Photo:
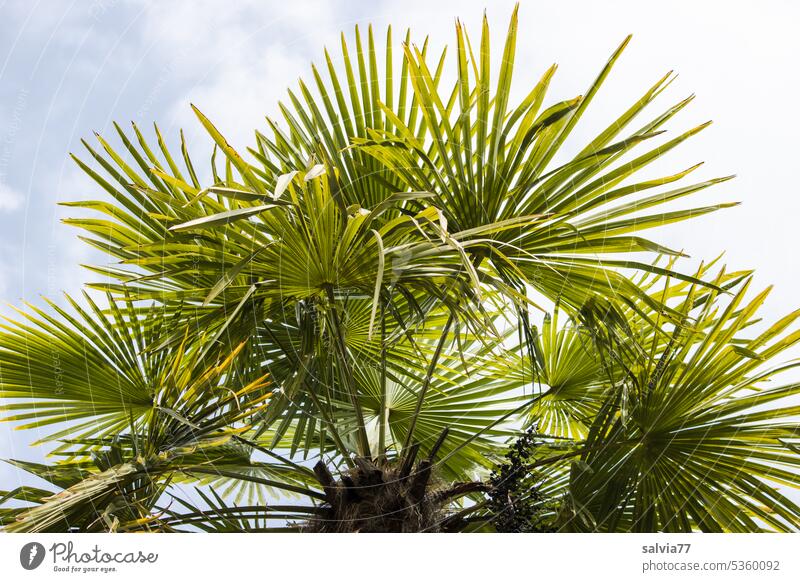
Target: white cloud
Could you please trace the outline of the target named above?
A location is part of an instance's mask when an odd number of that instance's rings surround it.
[[[7,211],[13,211],[19,208],[24,200],[24,196],[4,183],[0,182],[0,212]]]
[[[183,89],[169,109],[171,125],[184,128],[190,137],[201,135],[202,131],[189,106],[193,102],[219,128],[230,142],[242,150],[253,142],[253,130],[266,128],[265,115],[277,113],[277,102],[285,96],[287,87],[299,77],[309,75],[310,54],[321,55],[324,43],[338,42],[334,3],[320,1],[290,2],[265,2],[245,1],[221,11],[217,2],[202,1],[152,4],[148,5],[142,30],[145,44],[162,57],[163,67],[154,73],[154,84],[159,83],[159,78],[178,78],[184,81]]]

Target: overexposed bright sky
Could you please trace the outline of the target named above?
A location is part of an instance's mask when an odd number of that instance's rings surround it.
[[[38,302],[40,294],[56,298],[62,290],[75,292],[88,275],[76,265],[98,259],[59,221],[65,212],[55,206],[56,201],[98,197],[97,190],[68,158],[93,131],[112,135],[112,121],[135,122],[147,129],[154,120],[171,139],[184,127],[190,140],[207,142],[189,108],[189,101],[199,106],[240,150],[251,144],[253,128],[265,128],[264,115],[274,115],[287,87],[310,75],[310,62],[320,62],[324,45],[338,50],[338,33],[372,22],[380,39],[390,23],[398,40],[409,25],[418,40],[429,34],[434,47],[452,43],[455,17],[463,19],[475,39],[485,6],[494,36],[493,49],[499,55],[513,1],[313,1],[306,0],[157,2],[112,0],[62,2],[0,1],[0,313],[9,314],[5,303]],[[660,99],[652,114],[694,92],[698,98],[668,125],[672,135],[712,118],[714,125],[675,151],[657,168],[676,171],[705,160],[697,178],[737,174],[738,178],[699,195],[695,202],[742,201],[742,206],[663,230],[656,238],[671,247],[684,249],[696,259],[713,257],[724,251],[730,268],[757,268],[757,286],[776,285],[763,313],[772,319],[800,306],[800,260],[796,257],[800,192],[795,173],[800,163],[800,110],[796,103],[800,88],[800,36],[796,31],[800,10],[794,2],[666,1],[545,2],[522,0],[515,81],[517,93],[529,88],[552,62],[560,66],[551,90],[551,102],[582,94],[618,43],[630,32],[635,37],[576,132],[585,138],[628,106],[666,71],[674,69],[680,76]],[[0,426],[0,457],[32,458],[26,447],[32,435],[12,435],[7,424]],[[0,467],[0,481],[17,478],[8,468]]]

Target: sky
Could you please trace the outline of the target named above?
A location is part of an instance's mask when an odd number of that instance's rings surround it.
[[[324,45],[337,49],[339,33],[372,23],[380,36],[390,23],[397,39],[409,26],[418,40],[428,35],[436,48],[452,42],[455,17],[461,18],[476,39],[481,16],[486,7],[498,54],[513,3],[509,1],[376,0],[359,2],[301,0],[154,2],[135,0],[48,1],[15,0],[0,3],[0,314],[10,314],[10,306],[79,291],[89,274],[77,265],[100,260],[59,220],[69,214],[57,201],[98,198],[97,189],[69,158],[69,152],[81,153],[81,139],[94,140],[93,131],[111,137],[114,121],[149,128],[154,121],[171,140],[184,128],[190,144],[205,153],[209,144],[188,105],[194,102],[241,151],[252,142],[253,129],[265,129],[264,115],[274,115],[287,87],[310,75],[310,62],[320,62]],[[621,39],[631,32],[634,39],[576,131],[577,143],[619,113],[669,69],[680,75],[659,101],[664,108],[694,92],[698,98],[668,126],[675,133],[712,118],[714,125],[674,152],[655,169],[679,170],[704,160],[697,178],[737,174],[737,179],[698,195],[697,204],[740,200],[743,205],[663,230],[655,238],[671,247],[683,249],[696,261],[723,253],[730,268],[756,268],[756,287],[776,285],[763,313],[772,320],[800,306],[800,262],[796,255],[800,189],[794,174],[799,161],[800,109],[794,104],[800,91],[800,39],[795,30],[800,14],[797,3],[768,0],[760,2],[606,1],[573,0],[567,9],[564,3],[522,0],[515,90],[528,89],[552,62],[560,65],[551,89],[552,102],[582,94]],[[0,457],[37,458],[26,445],[35,438],[13,433],[6,424],[0,425]],[[0,482],[16,478],[8,467],[0,467]]]

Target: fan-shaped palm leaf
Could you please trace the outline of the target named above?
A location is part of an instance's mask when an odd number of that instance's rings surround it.
[[[722,273],[715,280],[719,286],[732,279],[735,283],[728,298],[711,291],[702,297],[694,286],[684,289],[679,311],[685,316],[680,325],[662,324],[651,337],[650,349],[627,362],[627,377],[614,393],[609,414],[598,414],[586,441],[581,463],[575,466],[570,487],[573,518],[569,526],[596,530],[675,531],[753,531],[762,528],[784,531],[798,529],[798,506],[779,490],[781,486],[795,486],[800,458],[791,446],[799,436],[795,419],[799,409],[791,402],[800,392],[798,383],[775,384],[774,377],[798,363],[775,365],[772,360],[800,340],[800,331],[790,331],[800,312],[793,312],[753,337],[745,332],[757,319],[757,312],[769,289],[746,301],[750,278]],[[675,294],[668,282],[662,282],[662,292]]]

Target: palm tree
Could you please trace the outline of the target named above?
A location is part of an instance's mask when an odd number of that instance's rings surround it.
[[[627,38],[583,96],[543,107],[553,66],[518,104],[509,104],[518,19],[513,11],[496,86],[492,88],[488,24],[484,21],[476,56],[461,24],[456,27],[455,82],[443,88],[445,54],[433,59],[406,36],[398,65],[389,28],[380,76],[373,30],[350,51],[343,37],[340,69],[326,52],[327,80],[313,67],[314,91],[302,82],[281,108],[284,123],[269,120],[271,138],[258,131],[247,162],[198,109],[197,116],[215,144],[204,187],[181,134],[180,157],[172,155],[158,129],[154,148],[134,124],[131,134],[116,126],[123,152],[98,135],[99,150],[83,142],[95,165],[74,157],[108,199],[67,203],[98,215],[66,220],[85,231],[81,238],[119,263],[88,267],[106,280],[88,285],[107,294],[105,302],[67,299],[71,309],[30,307],[0,332],[0,394],[11,419],[29,428],[59,425],[43,442],[57,443],[53,466],[13,461],[63,492],[26,487],[0,493],[2,501],[15,501],[0,513],[8,531],[177,531],[261,531],[286,528],[313,531],[451,531],[480,529],[651,530],[797,530],[800,512],[774,485],[792,484],[798,460],[791,406],[762,407],[796,394],[800,386],[761,387],[773,375],[762,366],[800,339],[797,332],[784,335],[796,313],[751,341],[739,333],[753,323],[762,295],[742,309],[749,275],[675,270],[678,253],[640,236],[639,231],[703,214],[727,205],[655,212],[649,210],[725,180],[717,179],[665,190],[698,166],[658,179],[639,180],[634,174],[703,128],[705,124],[636,154],[691,99],[685,99],[630,133],[622,133],[673,78],[668,73],[566,163],[552,163],[628,42]],[[672,257],[666,264],[637,260],[640,251]],[[548,310],[540,330],[531,322]]]

